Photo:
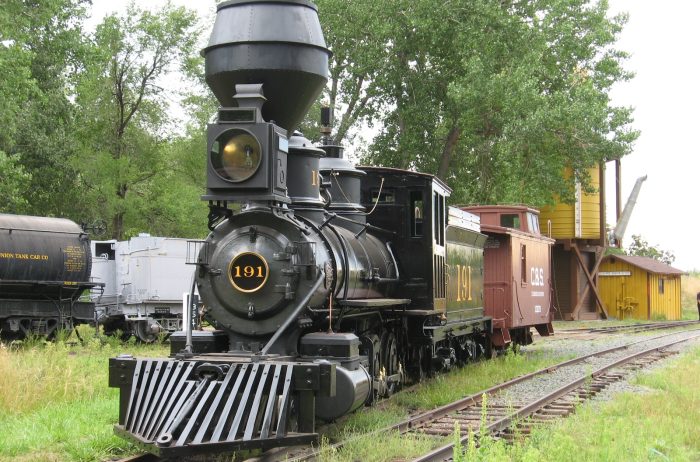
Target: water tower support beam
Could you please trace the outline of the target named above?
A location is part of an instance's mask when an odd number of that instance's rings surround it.
[[[576,320],[584,300],[591,288],[593,292],[604,319],[608,319],[609,315],[605,305],[598,291],[593,278],[597,276],[600,265],[605,254],[604,248],[601,248],[597,256],[592,272],[589,272],[584,260],[576,243],[572,243],[572,248],[573,248],[580,266],[582,268],[587,279],[587,283],[584,287],[583,291],[579,297],[576,305],[572,313],[572,318]]]

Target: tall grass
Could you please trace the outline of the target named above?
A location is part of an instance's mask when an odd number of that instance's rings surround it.
[[[112,428],[118,417],[118,390],[108,388],[108,359],[122,353],[130,353],[141,356],[166,356],[168,351],[165,345],[150,346],[129,344],[123,345],[114,339],[96,338],[88,327],[81,327],[83,342],[61,340],[54,342],[33,339],[17,344],[0,344],[0,447],[0,460],[91,461],[133,449],[112,434]]]

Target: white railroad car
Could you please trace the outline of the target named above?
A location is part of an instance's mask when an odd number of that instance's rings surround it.
[[[182,329],[182,303],[183,293],[190,292],[193,279],[194,266],[186,265],[187,249],[187,240],[178,238],[154,237],[147,234],[141,234],[126,241],[92,241],[92,281],[105,283],[104,293],[100,296],[94,296],[97,323],[104,326],[105,333],[110,335],[120,331],[125,338],[134,335],[143,342],[153,342],[160,333],[173,332]]]

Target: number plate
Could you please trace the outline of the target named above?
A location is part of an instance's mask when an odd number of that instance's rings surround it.
[[[247,293],[255,292],[261,289],[265,284],[268,278],[269,270],[266,260],[259,254],[252,252],[246,252],[238,255],[231,261],[229,268],[229,279],[234,288],[242,292]]]

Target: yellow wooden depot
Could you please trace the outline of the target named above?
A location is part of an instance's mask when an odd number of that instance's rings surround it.
[[[664,263],[646,257],[619,255],[611,255],[605,257],[601,263],[598,275],[598,289],[611,317],[622,319],[661,320],[681,320],[681,276],[683,272]]]

